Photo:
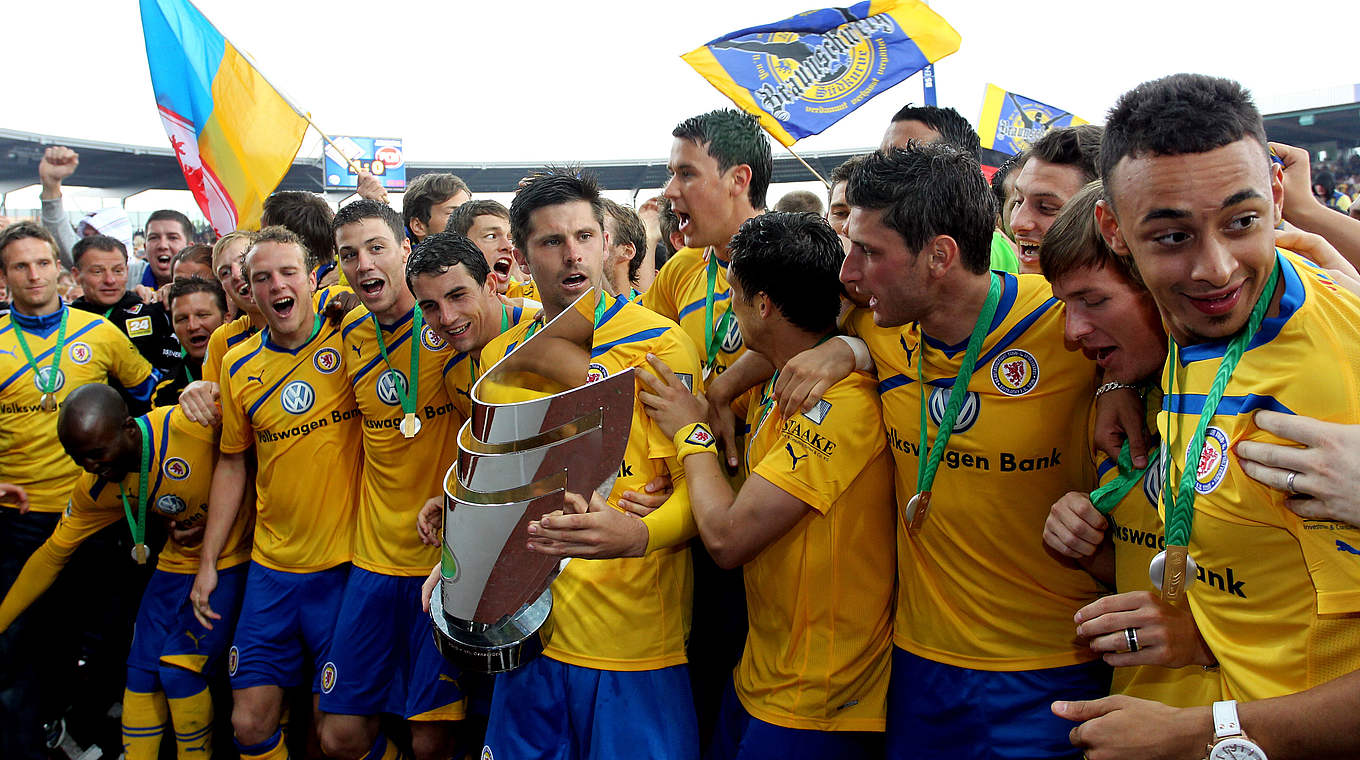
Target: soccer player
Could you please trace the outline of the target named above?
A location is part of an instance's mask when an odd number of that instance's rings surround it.
[[[19,222],[0,230],[0,270],[12,300],[10,312],[0,316],[0,480],[24,488],[30,508],[23,514],[13,504],[0,504],[0,591],[9,589],[25,560],[52,534],[80,470],[63,452],[57,438],[56,410],[71,390],[88,383],[105,383],[111,378],[142,404],[148,403],[155,383],[152,368],[125,336],[100,316],[63,306],[57,292],[58,261],[55,242],[49,232],[32,222]],[[37,666],[65,668],[64,654],[47,643],[65,624],[57,606],[48,602],[0,638],[0,647],[9,666],[5,682],[0,684],[7,707],[0,722],[0,756],[27,758],[42,741],[38,736]]]
[[[783,421],[773,414],[772,382],[746,399],[746,420],[751,429],[746,479],[736,495],[726,480],[701,401],[658,360],[659,380],[645,374],[647,414],[673,439],[683,459],[694,517],[705,545],[723,567],[744,567],[749,619],[747,644],[723,705],[709,758],[870,757],[881,753],[891,651],[894,544],[893,467],[881,421],[876,382],[871,374],[858,373],[828,389],[815,411]],[[776,212],[751,218],[730,242],[732,305],[749,348],[782,367],[790,357],[829,338],[836,330],[841,288],[837,276],[845,253],[835,232],[815,215]]]
[[[660,758],[697,757],[698,747],[693,701],[685,667],[685,642],[690,614],[690,558],[683,531],[663,529],[662,522],[688,511],[674,448],[636,402],[627,450],[607,506],[597,502],[594,508],[636,527],[625,559],[573,560],[553,583],[554,605],[548,624],[553,632],[542,654],[519,670],[497,676],[483,756],[528,758],[645,756]],[[600,288],[605,250],[603,213],[595,180],[572,171],[550,171],[533,176],[519,188],[510,210],[517,259],[527,262],[544,302],[540,317],[509,329],[485,347],[481,362],[488,367],[592,288]],[[589,372],[605,375],[644,365],[647,354],[657,355],[677,372],[695,377],[700,371],[697,353],[677,325],[623,298],[600,300]],[[621,512],[616,504],[624,490],[638,489],[666,470],[677,479],[676,494],[642,521]]]
[[[610,289],[614,294],[627,296],[632,299],[638,299],[642,293],[637,289],[639,271],[643,263],[646,240],[646,231],[640,218],[632,209],[607,199],[602,199],[606,210],[605,227],[609,239],[605,267],[605,277]]]
[[[168,290],[168,306],[178,342],[182,347],[183,357],[179,371],[158,383],[153,403],[157,407],[178,404],[180,392],[189,384],[201,378],[204,361],[211,335],[225,322],[227,302],[225,293],[216,279],[206,279],[193,276],[174,280]]]
[[[1115,671],[1110,691],[1184,707],[1212,703],[1220,692],[1217,675],[1198,666],[1210,667],[1217,664],[1195,628],[1188,610],[1161,602],[1147,570],[1157,551],[1164,524],[1156,511],[1163,483],[1155,450],[1152,464],[1140,470],[1104,455],[1094,457],[1102,489],[1069,492],[1053,505],[1044,528],[1044,542],[1055,551],[1077,560],[1101,581],[1120,592],[1080,611],[1081,623],[1077,630]],[[1038,254],[1045,276],[1065,308],[1065,339],[1100,366],[1108,382],[1096,393],[1131,386],[1144,394],[1147,415],[1154,421],[1163,399],[1157,379],[1166,357],[1166,335],[1155,303],[1137,276],[1130,259],[1114,254],[1101,237],[1093,215],[1104,188],[1096,181],[1070,199],[1047,232]],[[1138,651],[1130,651],[1130,640],[1140,645]]]
[[[70,505],[47,541],[30,557],[0,607],[0,631],[4,629],[50,587],[82,542],[102,529],[126,519],[136,546],[143,546],[148,520],[170,519],[176,528],[157,558],[156,571],[141,601],[127,667],[127,683],[122,702],[123,742],[129,760],[155,760],[169,716],[180,753],[211,753],[213,707],[207,684],[226,654],[231,625],[206,629],[195,619],[186,595],[199,565],[199,547],[193,543],[203,530],[216,452],[215,434],[183,418],[172,405],[133,420],[120,396],[107,385],[91,384],[72,391],[57,421],[62,444],[84,471],[70,494]],[[252,512],[242,509],[229,533],[229,538],[217,560],[220,582],[212,600],[233,619],[238,608],[250,551],[249,534]]]
[[[111,237],[96,235],[79,238],[72,247],[74,262],[73,273],[82,290],[82,296],[71,303],[72,308],[103,316],[130,338],[141,354],[165,378],[178,372],[181,362],[181,347],[177,341],[167,311],[160,303],[144,303],[140,297],[126,290],[128,257],[123,242]]]
[[[1106,197],[1096,210],[1101,231],[1115,253],[1131,257],[1161,311],[1170,337],[1168,362],[1161,381],[1166,394],[1158,424],[1168,453],[1162,507],[1167,525],[1188,525],[1188,554],[1202,568],[1220,573],[1216,581],[1189,584],[1186,597],[1199,629],[1220,665],[1224,702],[1177,716],[1144,742],[1187,751],[1214,743],[1209,757],[1230,757],[1229,748],[1243,746],[1243,737],[1214,727],[1230,722],[1249,738],[1254,726],[1234,703],[1296,693],[1360,668],[1360,622],[1354,590],[1360,579],[1360,566],[1347,548],[1360,546],[1360,529],[1331,521],[1301,519],[1285,506],[1292,482],[1279,491],[1246,477],[1232,447],[1242,440],[1271,440],[1254,425],[1252,412],[1267,409],[1354,425],[1360,365],[1355,353],[1360,323],[1360,301],[1321,271],[1274,246],[1274,226],[1280,220],[1283,191],[1281,169],[1269,161],[1261,118],[1245,89],[1231,80],[1184,74],[1144,83],[1122,96],[1110,114],[1100,152]]]
[[[1072,635],[1072,614],[1097,595],[1097,582],[1073,563],[1063,563],[1047,552],[1039,538],[1051,504],[1091,481],[1084,426],[1068,423],[1085,418],[1094,386],[1095,366],[1062,346],[1063,312],[1043,280],[989,271],[988,247],[995,221],[990,189],[972,157],[944,143],[916,144],[871,155],[852,171],[848,186],[850,249],[841,276],[869,296],[869,312],[852,316],[851,324],[867,344],[878,370],[887,437],[896,462],[898,592],[886,739],[889,757],[956,757],[962,753],[1070,757],[1066,726],[1052,718],[1047,706],[1059,694],[1105,695],[1110,671]]]
[[[1014,181],[1013,202],[1009,223],[1020,252],[1020,272],[1039,273],[1038,249],[1046,232],[1065,203],[1088,183],[1097,178],[1097,163],[1102,128],[1090,125],[1050,129],[1032,145]]]
[[[519,270],[513,254],[513,244],[510,237],[509,210],[502,204],[490,199],[469,201],[455,208],[448,216],[447,230],[465,235],[482,251],[495,278],[498,293],[511,298],[537,299],[533,280],[523,281],[513,275]]]
[[[411,240],[417,244],[430,234],[445,231],[452,210],[471,200],[471,192],[468,186],[461,178],[449,173],[427,173],[417,177],[407,186],[402,198],[403,219]]]
[[[332,675],[323,683],[319,706],[323,714],[320,743],[328,756],[339,758],[396,758],[396,749],[379,730],[379,714],[387,711],[408,720],[417,760],[445,758],[452,754],[452,722],[464,717],[465,703],[453,670],[438,653],[421,609],[419,590],[439,550],[423,544],[411,527],[424,502],[443,492],[443,471],[456,456],[456,436],[463,420],[444,389],[443,368],[455,351],[425,319],[408,287],[403,269],[410,250],[399,215],[386,204],[362,198],[343,207],[333,221],[340,267],[363,304],[349,313],[342,326],[344,371],[363,419],[363,463],[351,570],[336,623],[337,635],[324,669]]]
[[[257,520],[243,604],[227,666],[234,690],[233,727],[242,758],[283,758],[287,755],[278,726],[285,688],[299,685],[310,668],[314,695],[333,682],[336,672],[326,667],[350,560],[362,457],[361,420],[340,354],[344,349],[339,328],[328,325],[313,307],[314,275],[307,269],[308,253],[299,237],[282,227],[268,227],[255,237],[243,260],[243,271],[266,322],[266,329],[237,345],[225,356],[221,381],[222,431],[202,555],[219,556],[247,488],[246,451],[254,449],[256,465]],[[208,601],[218,582],[215,566],[201,562],[191,595],[197,616],[206,626],[221,618]],[[300,477],[320,463],[328,467],[324,477]]]
[[[174,256],[193,241],[193,226],[189,218],[181,212],[172,210],[158,210],[149,217],[146,229],[146,268],[140,280],[134,284],[149,289],[141,291],[144,296],[170,282]]]

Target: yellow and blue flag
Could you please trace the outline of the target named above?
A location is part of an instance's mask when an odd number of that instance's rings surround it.
[[[988,83],[978,129],[982,147],[1015,155],[1027,150],[1049,129],[1087,124],[1088,122],[1068,112]]]
[[[830,8],[806,12],[781,21],[729,33],[681,57],[743,110],[757,117],[763,127],[786,147],[804,137],[820,133],[875,96],[960,48],[961,35],[920,0],[871,0],[843,8]]]
[[[149,68],[160,116],[191,193],[218,234],[257,227],[264,199],[277,187],[298,152],[308,121],[267,82],[251,63],[187,0],[139,0]]]

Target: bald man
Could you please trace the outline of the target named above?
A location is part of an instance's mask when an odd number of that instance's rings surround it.
[[[127,665],[127,679],[123,702],[123,738],[128,760],[155,760],[168,718],[172,720],[180,753],[211,748],[212,701],[207,689],[208,675],[219,666],[230,640],[231,623],[203,626],[194,617],[188,597],[199,563],[199,551],[217,447],[214,430],[189,422],[176,407],[159,408],[144,417],[132,418],[122,397],[108,384],[87,384],[69,393],[57,421],[57,434],[65,451],[84,471],[71,492],[70,505],[50,537],[28,560],[0,606],[0,631],[4,630],[50,587],[79,545],[97,531],[125,519],[134,540],[133,556],[126,561],[146,562],[146,520],[163,518],[172,521],[173,532],[156,560],[156,569],[142,599]],[[218,560],[219,584],[212,598],[213,607],[233,616],[240,603],[250,545],[250,510],[242,510]]]

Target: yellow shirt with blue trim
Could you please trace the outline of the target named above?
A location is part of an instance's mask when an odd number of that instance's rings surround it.
[[[362,463],[362,420],[343,366],[341,330],[323,321],[319,330],[304,346],[288,350],[271,342],[267,328],[229,351],[225,357],[221,388],[222,421],[221,452],[231,454],[255,449],[257,465],[256,486],[257,515],[252,560],[272,569],[290,572],[315,572],[350,561]]]
[[[143,418],[151,430],[146,520],[170,519],[186,528],[205,523],[217,449],[216,432],[186,420],[176,407],[157,408]],[[126,496],[130,507],[137,515],[140,473],[133,470],[118,484],[82,471],[71,492],[68,507],[46,542],[29,558],[0,606],[0,630],[4,629],[50,587],[81,543],[92,535],[110,525],[126,521],[119,485]],[[240,510],[216,563],[221,571],[245,563],[250,557],[250,527],[254,516],[250,509]],[[170,536],[158,556],[157,570],[193,576],[198,570],[201,544],[186,547]]]
[[[878,367],[884,423],[896,466],[898,591],[894,644],[924,659],[977,670],[1016,671],[1072,665],[1093,659],[1093,652],[1075,639],[1073,615],[1099,595],[1099,584],[1075,563],[1062,561],[1045,551],[1041,536],[1051,505],[1069,491],[1088,491],[1094,476],[1084,424],[1095,389],[1095,365],[1063,346],[1064,310],[1045,280],[1037,275],[998,274],[1002,281],[1000,301],[982,348],[952,435],[936,472],[929,515],[918,534],[908,533],[904,510],[917,489],[921,412],[917,362],[921,360],[928,393],[928,445],[933,443],[968,341],[950,346],[921,333],[917,323],[899,328],[875,328],[868,310],[856,310],[848,322],[866,342]]]
[[[637,672],[685,663],[685,641],[690,627],[692,594],[692,563],[687,544],[656,548],[644,557],[601,560],[572,559],[551,586],[555,604],[548,620],[551,632],[544,654],[564,663],[603,670]],[[589,374],[598,379],[632,368],[649,368],[645,356],[650,352],[693,383],[699,383],[699,355],[675,323],[623,298],[615,298],[596,327]],[[671,472],[677,492],[653,514],[666,510],[689,509],[682,484],[684,475],[675,459],[675,446],[652,421],[635,395],[630,433],[623,462],[607,502],[615,509],[624,490],[642,491],[645,484],[664,472]],[[492,341],[483,349],[482,364],[487,370],[524,340],[532,321],[524,321]],[[507,398],[488,399],[499,402],[519,401],[529,396],[510,392]],[[579,304],[588,318],[594,318],[588,308]]]
[[[1305,520],[1284,506],[1286,494],[1248,478],[1233,450],[1241,440],[1283,443],[1254,424],[1254,411],[1265,409],[1347,424],[1360,423],[1360,299],[1334,283],[1326,273],[1289,252],[1278,253],[1283,284],[1277,315],[1267,317],[1233,373],[1206,433],[1205,445],[1196,460],[1195,501],[1189,550],[1199,566],[1197,582],[1188,586],[1188,601],[1202,636],[1220,663],[1224,699],[1254,700],[1298,692],[1360,668],[1360,528],[1337,522]],[[1177,367],[1164,369],[1162,386],[1169,389],[1157,422],[1172,463],[1163,508],[1178,484],[1197,421],[1228,341],[1183,346]],[[1170,369],[1175,370],[1175,384],[1168,387]]]
[[[11,312],[0,315],[0,480],[25,487],[32,511],[48,513],[60,512],[66,507],[71,490],[81,470],[66,453],[57,436],[58,412],[40,409],[43,392],[38,385],[40,377],[47,385],[62,312],[67,314],[65,339],[55,376],[55,399],[60,406],[72,390],[84,384],[112,381],[125,387],[134,398],[149,401],[156,382],[151,365],[142,357],[128,337],[101,316],[64,306],[56,312],[37,318]],[[14,331],[21,328],[39,371],[36,376],[27,360]],[[4,508],[17,508],[7,503]]]
[[[752,717],[787,728],[829,731],[884,731],[892,639],[895,554],[892,458],[887,449],[875,379],[869,374],[855,373],[830,388],[813,410],[780,423],[769,398],[749,405],[746,419],[753,430],[748,442],[748,470],[812,507],[797,524],[743,567],[749,626],[745,649],[734,677],[737,696]]]
[[[727,281],[727,263],[720,258],[715,282],[712,325],[705,325],[705,305],[707,294],[707,268],[712,249],[683,248],[670,258],[657,274],[651,286],[642,295],[642,305],[677,323],[691,340],[702,361],[707,361],[707,335],[721,323],[723,315],[728,312],[731,302],[731,291]],[[721,337],[712,372],[715,376],[726,370],[746,350],[735,315]]]
[[[1148,569],[1153,557],[1165,547],[1162,521],[1158,511],[1162,474],[1158,449],[1154,448],[1149,454],[1150,463],[1143,476],[1107,515],[1115,554],[1115,583],[1117,592],[1157,591],[1150,581]],[[1220,699],[1221,688],[1218,674],[1196,666],[1169,668],[1152,665],[1114,668],[1110,693],[1151,700],[1177,707],[1204,706]],[[1115,461],[1100,453],[1092,451],[1101,485],[1113,480],[1119,473]],[[1156,430],[1156,414],[1161,404],[1161,391],[1155,389],[1146,400],[1150,411],[1149,428]]]
[[[359,496],[353,563],[371,572],[397,576],[424,576],[438,560],[438,548],[422,544],[415,530],[416,516],[427,499],[443,495],[443,474],[457,456],[456,437],[464,418],[451,402],[443,385],[443,366],[454,352],[429,325],[423,325],[419,341],[419,379],[417,385],[416,414],[421,426],[416,438],[408,439],[398,430],[404,414],[398,389],[407,389],[411,357],[413,312],[409,312],[395,324],[383,326],[383,338],[391,368],[384,360],[377,343],[374,318],[362,305],[348,313],[341,328],[345,369],[363,420],[363,472]]]
[[[475,352],[460,352],[449,356],[443,367],[443,382],[448,396],[464,420],[471,417],[471,388],[485,367],[481,361],[481,351]],[[534,319],[539,313],[541,309],[531,307],[503,305],[503,314],[507,324],[507,330]]]
[[[210,336],[203,363],[201,379],[220,384],[222,360],[230,349],[259,331],[252,323],[249,315],[241,314],[237,318],[218,327]],[[315,310],[319,313],[334,296],[341,293],[352,293],[351,289],[341,284],[315,290],[312,299]]]
[[[522,281],[516,280],[511,280],[508,284],[506,293],[506,297],[511,298],[527,299],[535,301],[539,300],[536,284],[531,280]]]

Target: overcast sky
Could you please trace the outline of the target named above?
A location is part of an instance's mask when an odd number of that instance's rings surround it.
[[[504,2],[200,0],[196,4],[229,40],[252,56],[265,75],[331,134],[402,137],[408,161],[550,161],[657,158],[668,154],[671,129],[681,118],[730,103],[678,56],[724,33],[823,6],[816,0],[689,0],[661,3],[614,0]],[[987,81],[1099,122],[1119,93],[1146,79],[1180,70],[1234,76],[1256,92],[1264,110],[1279,110],[1280,95],[1354,82],[1358,34],[1347,4],[1300,1],[1284,3],[1141,0],[1137,2],[937,0],[931,4],[962,36],[961,50],[937,64],[940,105],[952,106],[975,122]],[[6,40],[0,52],[10,104],[0,111],[0,127],[54,135],[149,145],[166,144],[149,81],[137,3],[132,0],[51,0],[5,3]],[[923,98],[919,75],[880,95],[828,130],[794,146],[809,151],[875,146],[892,111]],[[319,138],[309,132],[302,154],[319,155]]]

